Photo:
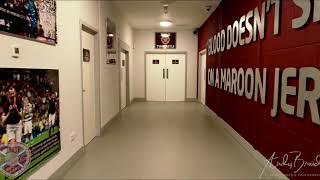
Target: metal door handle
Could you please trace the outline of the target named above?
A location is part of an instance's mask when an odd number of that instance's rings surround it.
[[[167,68],[167,79],[169,79],[169,72]]]
[[[165,79],[165,69],[163,69],[163,79]]]

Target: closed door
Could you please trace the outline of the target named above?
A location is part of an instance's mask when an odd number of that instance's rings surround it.
[[[165,54],[147,54],[146,57],[146,86],[147,84],[146,90],[147,100],[150,101],[164,101],[166,100],[165,93],[165,85],[166,87],[165,80],[165,70],[166,64],[165,60],[166,60]]]
[[[166,57],[166,101],[184,101],[185,99],[185,73],[186,75],[185,66],[185,55],[183,54],[167,54]]]
[[[126,93],[126,65],[127,67],[126,54],[123,52],[121,52],[120,55],[121,62],[120,67],[120,78],[121,94],[121,109],[125,108],[127,103],[126,100],[127,100]]]
[[[185,77],[186,73],[185,66],[185,54],[147,54],[146,59],[146,92],[148,101],[185,101]]]
[[[200,88],[201,86],[200,91],[200,97],[201,103],[205,105],[206,97],[206,53],[200,55]]]
[[[90,141],[96,136],[95,121],[95,96],[94,89],[95,85],[94,72],[94,36],[84,31],[81,32],[83,53],[87,52],[86,53],[86,56],[90,58],[83,59],[82,63],[83,89],[83,106],[84,126],[84,141],[85,145],[89,144]]]

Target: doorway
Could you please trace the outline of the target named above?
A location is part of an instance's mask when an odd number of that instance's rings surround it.
[[[127,107],[130,103],[130,69],[129,54],[130,46],[124,42],[122,40],[118,39],[119,45],[118,50],[119,48],[119,67],[120,87],[120,111]]]
[[[128,105],[129,101],[129,69],[128,67],[129,65],[128,61],[129,57],[129,52],[124,50],[123,49],[120,53],[120,94],[121,106],[121,110],[125,108]]]
[[[186,91],[186,54],[171,54],[146,54],[146,95],[147,101],[185,101]]]
[[[99,93],[100,95],[99,86],[100,81],[99,76],[100,71],[99,68],[99,46],[98,35],[97,31],[81,23],[81,50],[82,54],[81,58],[82,78],[82,86],[83,120],[83,142],[85,146],[89,144],[94,138],[100,134],[100,120],[99,116],[100,112],[100,108]]]
[[[199,53],[199,101],[204,105],[206,105],[206,50],[204,50]]]

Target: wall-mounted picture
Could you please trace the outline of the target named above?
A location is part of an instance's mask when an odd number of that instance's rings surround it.
[[[0,172],[1,170],[0,179],[5,179],[6,177],[23,179],[30,174],[34,168],[55,154],[60,151],[60,116],[59,105],[59,75],[58,70],[36,69],[22,69],[0,68],[0,145]],[[15,161],[13,157],[17,157],[20,161]]]
[[[90,62],[90,50],[86,49],[83,49],[83,62]]]
[[[116,59],[108,59],[106,62],[106,64],[111,65],[116,65]]]
[[[114,48],[113,43],[114,45],[114,37],[109,35],[107,38],[107,49],[113,49]]]
[[[56,0],[0,0],[0,31],[12,34],[21,37],[33,39],[42,42],[53,44],[57,44],[56,25]]]
[[[155,48],[158,49],[176,49],[176,33],[174,32],[156,32],[155,35]]]
[[[116,32],[116,25],[113,21],[108,18],[107,19],[106,24],[107,36],[106,41],[107,39],[107,49],[113,49],[115,48],[115,44],[116,36],[115,38]]]
[[[117,53],[114,51],[111,52],[110,50],[107,55],[107,57],[106,64],[111,65],[116,65]]]

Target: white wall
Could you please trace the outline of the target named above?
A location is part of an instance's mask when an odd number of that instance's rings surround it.
[[[130,102],[133,98],[133,61],[133,30],[131,27],[124,19],[120,18],[119,17],[119,21],[117,29],[119,29],[119,33],[120,39],[128,45],[129,45],[130,48],[129,53],[129,78],[130,85],[129,83],[130,89]]]
[[[101,110],[102,108],[101,115],[101,127],[105,126],[120,110],[120,87],[119,62],[117,62],[117,65],[107,65],[105,61],[106,59],[106,49],[102,49],[100,52],[101,58],[100,71],[101,77],[100,75],[101,87]],[[107,17],[114,23],[116,24],[117,37],[130,46],[129,58],[130,68],[129,70],[130,74],[130,91],[132,91],[132,69],[133,65],[132,64],[132,60],[133,56],[132,55],[133,33],[132,29],[128,23],[117,14],[117,10],[112,7],[108,1],[101,1],[101,13],[100,26],[101,32],[102,38],[101,36],[102,41],[100,41],[100,47],[105,46],[105,41],[103,40],[106,35],[106,28],[105,24]]]
[[[113,117],[119,112],[119,108],[120,104],[119,99],[120,94],[119,93],[119,70],[118,66],[111,66],[106,64],[106,48],[100,51],[101,60],[100,67],[100,71],[101,77],[100,75],[101,89],[100,93],[101,95],[101,128]],[[100,32],[101,37],[100,46],[105,48],[106,42],[105,38],[106,36],[106,23],[107,17],[111,19],[115,19],[114,13],[108,2],[102,1],[101,6],[101,11],[100,26],[101,34]]]
[[[198,37],[194,35],[192,30],[187,30],[171,31],[173,32],[177,32],[177,49],[171,50],[157,50],[153,47],[155,47],[155,32],[161,32],[164,30],[135,30],[133,35],[134,39],[134,50],[133,89],[133,94],[134,98],[145,98],[145,51],[164,51],[162,52],[168,51],[172,52],[173,51],[183,51],[187,52],[187,98],[197,98],[197,59]]]
[[[119,72],[117,68],[108,68],[104,66],[106,57],[105,50],[106,50],[105,39],[106,30],[105,29],[105,21],[107,16],[111,16],[111,9],[106,1],[93,1],[89,0],[87,1],[57,1],[57,24],[58,44],[54,46],[4,35],[0,35],[0,50],[1,48],[0,59],[1,67],[22,68],[38,68],[59,69],[60,80],[60,86],[61,130],[61,151],[52,159],[31,176],[30,179],[47,179],[60,167],[76,152],[83,146],[82,100],[81,73],[80,29],[79,22],[81,20],[91,27],[99,30],[100,41],[101,81],[101,96],[104,101],[101,101],[102,109],[101,113],[104,124],[119,111],[119,91],[117,83],[119,83]],[[122,22],[120,28],[120,35],[127,44],[132,44],[132,32],[131,27]],[[11,45],[17,45],[21,47],[21,57],[18,59],[11,58]],[[76,139],[71,143],[69,137],[73,131],[76,135]]]

